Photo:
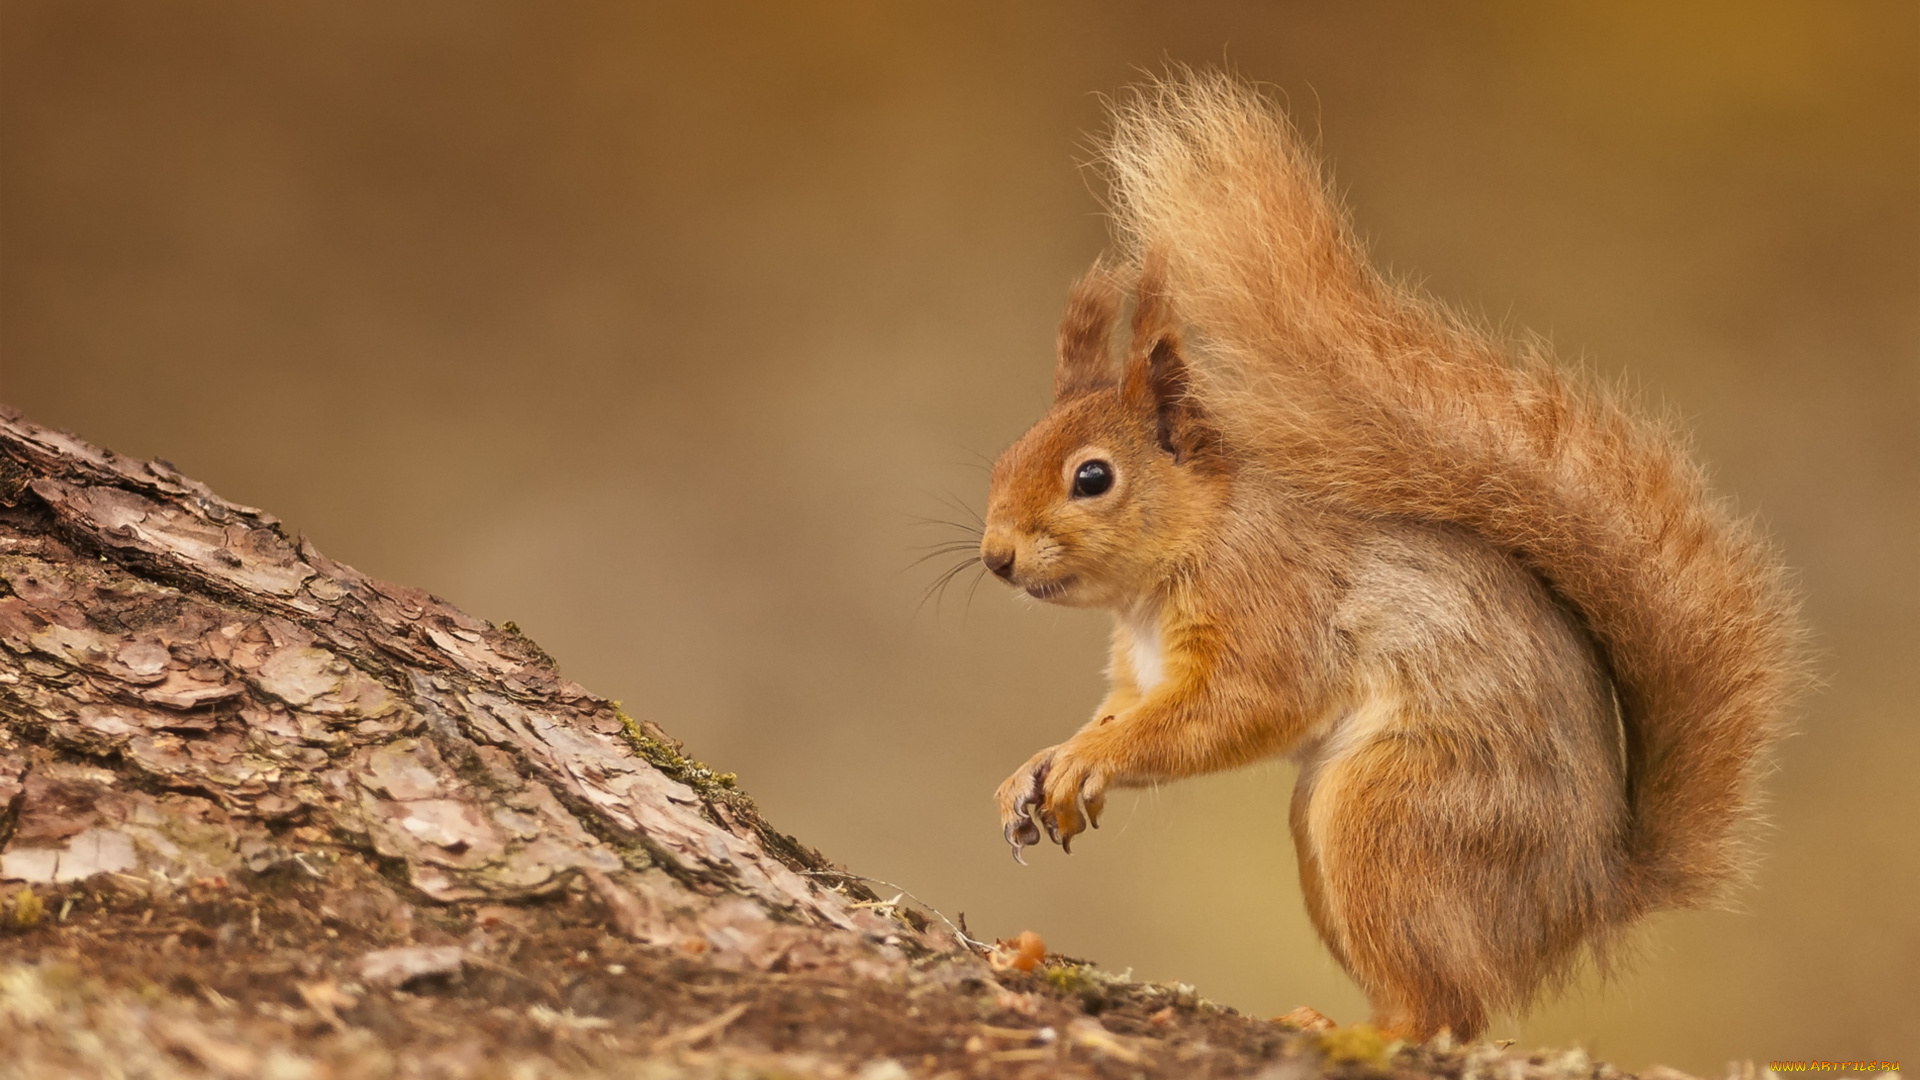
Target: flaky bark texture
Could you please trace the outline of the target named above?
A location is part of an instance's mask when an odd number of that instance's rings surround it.
[[[733,781],[686,759],[666,733],[560,676],[550,658],[512,626],[495,627],[419,590],[372,580],[289,538],[271,515],[227,502],[165,463],[123,459],[0,407],[0,1077],[66,1077],[645,1077],[1303,1076],[1391,1068],[1397,1076],[1620,1077],[1576,1052],[1527,1058],[1491,1045],[1400,1047],[1363,1028],[1299,1032],[1204,1003],[1188,988],[1138,984],[1044,952],[1037,938],[979,956],[947,926],[873,892],[766,823]]]
[[[512,627],[495,628],[420,590],[372,580],[289,538],[272,515],[225,501],[162,462],[132,462],[9,414],[0,414],[0,636],[0,879],[49,884],[112,874],[158,889],[302,859],[291,823],[375,855],[402,889],[428,901],[525,900],[586,882],[622,932],[639,941],[671,945],[695,936],[759,964],[797,940],[793,934],[711,934],[715,907],[758,911],[793,929],[913,936],[914,930],[850,906],[847,893],[818,878],[825,860],[769,827],[731,781],[686,761],[666,734],[558,675],[550,657]]]

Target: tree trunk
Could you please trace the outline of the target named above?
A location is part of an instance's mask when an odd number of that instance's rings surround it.
[[[589,892],[622,934],[658,946],[699,941],[757,964],[807,935],[896,936],[911,950],[955,947],[849,903],[871,897],[810,850],[772,829],[731,780],[684,758],[667,734],[559,675],[551,658],[510,624],[498,629],[422,591],[370,579],[289,538],[271,515],[227,502],[162,462],[132,462],[4,412],[0,421],[0,743],[0,877],[45,885],[107,874],[149,890],[303,864],[336,844],[374,859],[384,887],[423,902],[508,901]],[[761,926],[755,933],[714,934],[710,923],[721,910]]]
[[[1368,1060],[1416,1075],[1496,1061],[1495,1048],[1390,1048],[1363,1028],[1301,1033],[1204,1004],[1187,988],[1134,984],[1025,944],[978,955],[954,928],[874,892],[766,822],[733,781],[686,758],[665,731],[560,676],[552,659],[511,624],[495,628],[420,590],[373,580],[288,537],[271,514],[229,503],[165,463],[123,459],[0,407],[0,1041],[0,1076],[590,1076],[646,1057],[668,1073],[889,1077],[916,1075],[1249,1075],[1268,1062],[1294,1076]],[[1551,1075],[1601,1075],[1581,1058]]]

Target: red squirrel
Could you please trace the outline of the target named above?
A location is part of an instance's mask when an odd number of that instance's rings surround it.
[[[1290,819],[1306,906],[1324,943],[1369,996],[1375,1024],[1398,1037],[1478,1036],[1492,1011],[1516,1012],[1562,981],[1584,948],[1602,963],[1617,933],[1649,912],[1714,903],[1747,872],[1758,776],[1804,676],[1797,604],[1782,564],[1754,525],[1713,494],[1681,436],[1622,397],[1554,364],[1542,343],[1503,340],[1373,268],[1313,152],[1265,98],[1227,75],[1180,73],[1139,89],[1118,107],[1100,159],[1110,180],[1118,251],[1076,286],[1059,335],[1052,410],[996,460],[979,559],[996,575],[1039,600],[1114,613],[1109,693],[1084,728],[1025,763],[997,792],[1014,856],[1046,835],[1064,847],[1098,820],[1108,793],[1288,755],[1300,766]],[[1112,331],[1126,318],[1131,333],[1116,357]]]

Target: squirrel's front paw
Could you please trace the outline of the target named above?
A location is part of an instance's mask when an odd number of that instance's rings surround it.
[[[1072,838],[1089,827],[1098,828],[1098,816],[1104,803],[1106,777],[1068,742],[1038,753],[1001,785],[997,794],[1006,838],[1016,860],[1024,864],[1023,847],[1039,844],[1043,832],[1070,854]]]

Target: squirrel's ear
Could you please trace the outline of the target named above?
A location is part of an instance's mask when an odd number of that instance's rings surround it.
[[[1123,400],[1131,406],[1154,417],[1157,443],[1181,464],[1210,450],[1217,437],[1190,394],[1189,372],[1160,282],[1157,260],[1150,260],[1143,272],[1135,305],[1132,342],[1121,386]]]
[[[1119,315],[1120,293],[1110,268],[1102,261],[1097,261],[1075,286],[1058,333],[1058,357],[1054,381],[1054,400],[1056,404],[1113,384],[1114,375],[1109,346],[1112,327]]]

